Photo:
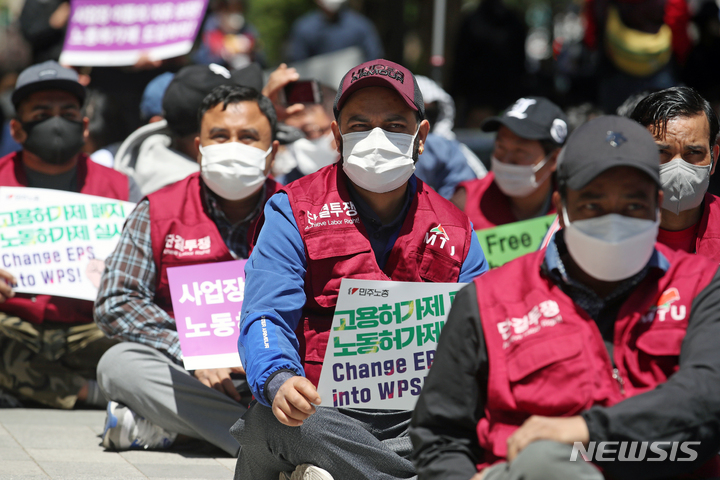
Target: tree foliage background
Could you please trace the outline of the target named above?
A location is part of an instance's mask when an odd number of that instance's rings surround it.
[[[276,65],[284,58],[285,42],[288,36],[293,22],[302,15],[314,9],[316,4],[313,0],[246,0],[248,21],[254,25],[259,31],[262,47],[266,53],[269,65]]]

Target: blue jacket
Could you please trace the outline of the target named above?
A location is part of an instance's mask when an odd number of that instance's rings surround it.
[[[246,370],[248,382],[257,400],[264,405],[270,406],[279,386],[290,376],[304,374],[298,349],[298,341],[295,334],[306,300],[305,289],[306,258],[304,246],[287,195],[281,192],[271,197],[264,209],[265,222],[253,251],[245,267],[246,283],[238,345],[240,357]],[[488,265],[476,236],[472,235],[470,249],[460,272],[459,281],[465,283],[488,270]],[[398,222],[397,231],[390,235],[386,245],[371,243],[380,264],[387,255],[379,255],[377,250],[381,248],[387,253],[391,250],[402,222]],[[414,176],[410,180],[409,196],[415,196],[416,181]],[[363,222],[370,234],[372,227],[368,222]],[[400,215],[404,219],[407,212],[407,207]],[[358,211],[362,210],[367,205],[358,205]],[[265,387],[270,378],[271,384]]]

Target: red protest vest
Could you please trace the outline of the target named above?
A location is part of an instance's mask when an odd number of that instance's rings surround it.
[[[417,190],[384,269],[379,269],[365,228],[360,220],[347,188],[348,178],[338,164],[333,164],[291,183],[282,190],[287,193],[305,248],[307,263],[305,282],[306,303],[303,309],[301,321],[296,332],[299,343],[299,351],[307,378],[317,385],[320,376],[334,311],[342,278],[413,282],[457,282],[461,268],[469,249],[472,232],[468,219],[462,212],[417,179]]]
[[[47,295],[18,294],[13,298],[8,300],[0,305],[0,311],[10,315],[15,315],[31,323],[40,324],[46,321],[69,323],[93,323],[92,302],[64,297],[55,297]],[[77,169],[77,180],[79,193],[104,197],[127,201],[129,193],[129,182],[128,177],[121,173],[96,163],[86,155],[81,153],[78,158]],[[22,151],[12,153],[0,159],[0,186],[17,187],[27,187],[27,180],[21,158]],[[5,265],[0,264],[0,269]]]
[[[519,221],[512,212],[508,197],[502,192],[494,181],[494,172],[489,172],[484,178],[460,182],[455,190],[463,188],[466,192],[466,201],[464,211],[473,223],[474,230],[482,230]],[[555,207],[551,203],[550,210],[544,214],[556,213]]]
[[[189,175],[184,179],[148,195],[150,207],[151,233],[153,257],[156,269],[156,279],[154,303],[173,316],[172,305],[167,274],[167,268],[179,266],[229,261],[234,259],[213,221],[207,213],[200,181],[200,172]],[[254,219],[248,231],[248,245],[253,246],[260,228],[263,214]],[[266,179],[266,194],[263,204],[279,189],[279,184],[271,179]]]
[[[656,247],[669,261],[670,269],[659,279],[651,274],[638,285],[620,309],[615,323],[613,357],[619,381],[613,377],[613,366],[596,323],[548,278],[540,272],[545,250],[531,253],[475,279],[479,308],[489,359],[488,391],[484,417],[477,426],[479,443],[486,454],[477,467],[483,468],[505,459],[507,438],[531,415],[554,416],[576,415],[595,405],[610,406],[626,398],[646,392],[665,382],[677,369],[682,340],[685,336],[693,299],[710,283],[718,268],[717,263],[705,258],[672,250],[658,243]]]
[[[720,263],[720,198],[706,192],[705,197],[703,213],[701,218],[696,243],[696,253],[707,257],[713,259],[716,263]]]

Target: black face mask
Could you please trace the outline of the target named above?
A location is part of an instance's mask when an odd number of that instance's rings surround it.
[[[73,121],[59,116],[55,116],[50,118],[42,120],[22,123],[23,130],[27,133],[27,137],[23,145],[25,149],[41,158],[45,162],[56,165],[61,165],[67,163],[80,151],[84,144],[83,131],[83,121]]]

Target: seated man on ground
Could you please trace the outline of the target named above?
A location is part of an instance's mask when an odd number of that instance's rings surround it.
[[[351,69],[342,80],[335,102],[332,129],[342,160],[293,182],[270,200],[265,208],[265,223],[246,268],[246,290],[238,349],[256,400],[231,431],[241,444],[235,479],[276,480],[278,476],[309,479],[378,480],[414,478],[415,472],[409,458],[410,444],[407,432],[411,413],[402,411],[369,411],[341,408],[315,408],[322,403],[316,390],[342,278],[415,282],[467,282],[487,270],[487,264],[470,221],[463,213],[415,177],[413,173],[429,129],[421,95],[410,70],[386,60],[374,60]],[[446,243],[426,243],[426,233],[441,227],[449,239]],[[342,222],[325,221],[323,213],[329,204]]]
[[[657,148],[650,133],[630,119],[607,115],[587,122],[571,135],[557,162],[558,191],[552,195],[564,228],[555,234],[547,248],[527,255],[484,275],[458,293],[443,331],[432,367],[416,407],[411,435],[420,480],[601,479],[676,478],[717,478],[720,474],[720,355],[720,275],[716,261],[671,249],[656,242],[662,197]],[[582,459],[582,451],[596,464]]]
[[[688,252],[701,254],[720,262],[720,199],[707,192],[711,175],[715,172],[719,149],[716,140],[720,127],[717,116],[711,104],[690,87],[675,87],[650,94],[640,101],[631,114],[631,118],[647,128],[653,135],[660,151],[660,177],[664,195],[658,241],[672,248]]]
[[[483,178],[459,183],[451,201],[467,214],[477,230],[485,229],[555,213],[551,198],[555,189],[552,174],[555,170],[557,156],[568,134],[567,118],[559,107],[543,97],[529,97],[520,99],[501,116],[487,119],[482,126],[483,132],[497,131],[491,162],[491,172]]]
[[[228,430],[246,410],[233,380],[243,370],[227,368],[187,371],[182,367],[180,344],[173,315],[167,273],[169,267],[247,258],[261,221],[263,206],[279,187],[268,175],[277,147],[274,137],[276,118],[271,102],[254,89],[232,85],[216,87],[204,100],[199,112],[200,134],[195,140],[201,171],[147,196],[129,216],[115,252],[108,258],[95,307],[95,320],[108,337],[125,340],[105,353],[98,366],[98,382],[110,401],[103,444],[107,449],[158,448],[170,446],[178,435],[205,440],[236,457],[239,446]],[[206,254],[180,255],[185,248],[196,248],[199,241],[207,244]],[[174,239],[171,249],[167,247],[168,238]]]
[[[22,273],[22,265],[3,263],[4,270],[0,269],[0,388],[23,401],[29,401],[55,408],[72,408],[77,405],[101,406],[106,403],[95,381],[97,363],[103,353],[116,342],[105,338],[93,323],[92,302],[62,297],[14,293],[10,285],[16,283],[13,277]],[[78,82],[78,73],[51,60],[27,68],[19,76],[12,97],[17,116],[10,121],[11,135],[23,148],[0,159],[0,186],[45,188],[101,196],[122,200],[138,201],[139,190],[126,176],[91,161],[81,150],[87,135],[88,119],[83,117],[81,111],[87,90]]]

